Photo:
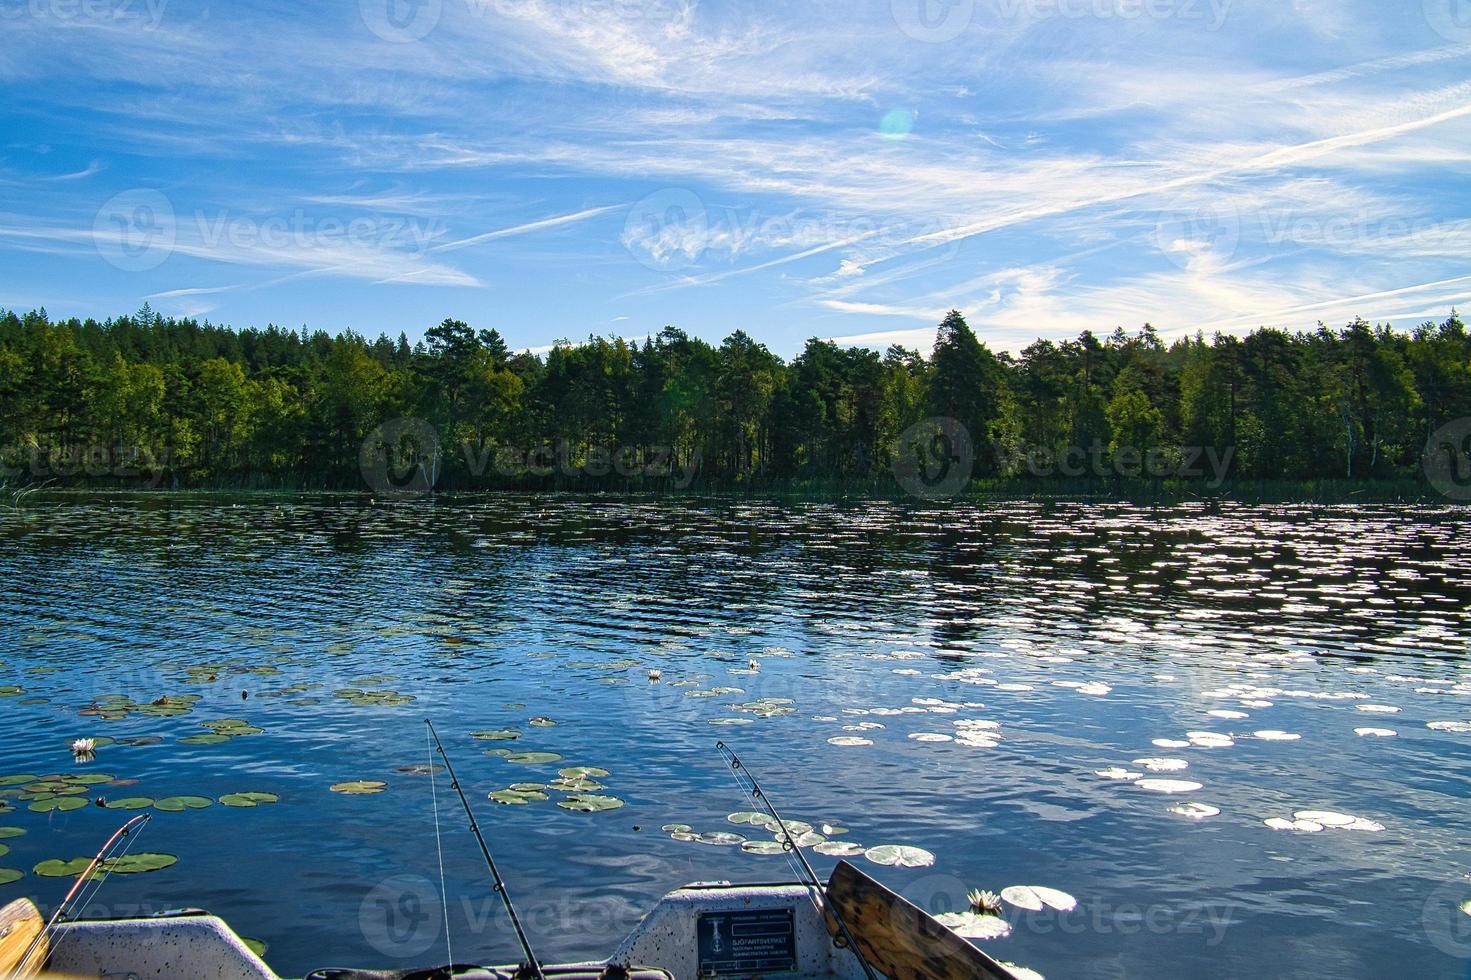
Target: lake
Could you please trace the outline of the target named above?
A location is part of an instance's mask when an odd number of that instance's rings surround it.
[[[510,962],[518,953],[444,773],[431,776],[424,718],[435,720],[542,957],[600,956],[665,891],[693,880],[787,880],[786,858],[745,851],[716,833],[771,837],[726,815],[752,809],[714,747],[721,738],[739,752],[786,815],[860,846],[908,844],[934,854],[930,867],[860,866],[936,913],[964,908],[967,889],[1043,884],[1077,898],[1072,911],[1006,909],[1013,933],[983,947],[1054,979],[1080,977],[1471,975],[1471,805],[1471,512],[1456,507],[1176,506],[1065,503],[821,504],[723,498],[487,497],[387,503],[366,498],[160,495],[38,497],[0,513],[0,776],[104,776],[85,781],[6,780],[0,866],[25,873],[0,891],[54,905],[70,881],[32,873],[37,863],[90,855],[128,815],[155,813],[134,850],[178,857],[163,870],[110,877],[88,916],[202,906],[267,945],[266,959],[285,976],[328,965],[422,966],[447,960],[434,819],[441,822],[450,938],[456,961]],[[114,740],[77,764],[68,745],[80,736]],[[58,803],[101,797],[146,811]],[[837,858],[806,850],[820,874]],[[557,804],[593,798],[589,813]]]

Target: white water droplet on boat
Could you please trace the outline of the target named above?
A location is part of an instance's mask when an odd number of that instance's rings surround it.
[[[1275,730],[1261,730],[1253,733],[1254,737],[1261,740],[1272,741],[1291,741],[1300,740],[1302,736],[1299,734]]]
[[[933,865],[935,858],[932,853],[921,848],[907,845],[881,845],[867,850],[864,856],[869,860],[880,865],[900,867],[927,867]]]
[[[1134,785],[1145,790],[1170,794],[1192,792],[1203,788],[1203,784],[1194,781],[1152,778],[1144,778],[1135,781]]]
[[[1218,807],[1196,802],[1186,802],[1169,807],[1169,812],[1195,819],[1202,819],[1219,815],[1221,811]]]
[[[866,738],[855,736],[838,736],[827,739],[828,743],[837,746],[851,747],[860,746],[869,746],[873,744],[872,740]]]

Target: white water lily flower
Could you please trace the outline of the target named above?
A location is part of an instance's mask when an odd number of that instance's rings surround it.
[[[76,755],[86,755],[94,753],[96,746],[95,739],[91,738],[79,738],[71,743],[71,751]]]
[[[657,669],[652,669],[648,671],[648,680],[656,682],[662,679],[662,672]]]

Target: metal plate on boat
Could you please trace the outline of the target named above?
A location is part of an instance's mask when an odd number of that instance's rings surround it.
[[[712,912],[700,914],[697,927],[699,970],[700,977],[765,974],[795,972],[798,966],[794,916],[792,908]]]

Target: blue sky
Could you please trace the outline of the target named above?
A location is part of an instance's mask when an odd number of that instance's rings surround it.
[[[993,348],[1017,350],[1033,339],[1154,323],[1163,334],[1346,322],[1356,314],[1406,327],[1471,302],[1471,0],[863,0],[753,3],[721,0],[370,0],[321,4],[179,0],[1,0],[0,306],[100,318],[142,306],[239,326],[277,324],[417,336],[446,315],[500,330],[519,348],[595,334],[642,337],[668,323],[715,341],[739,327],[788,356],[809,336],[927,348],[944,310],[959,307]]]

